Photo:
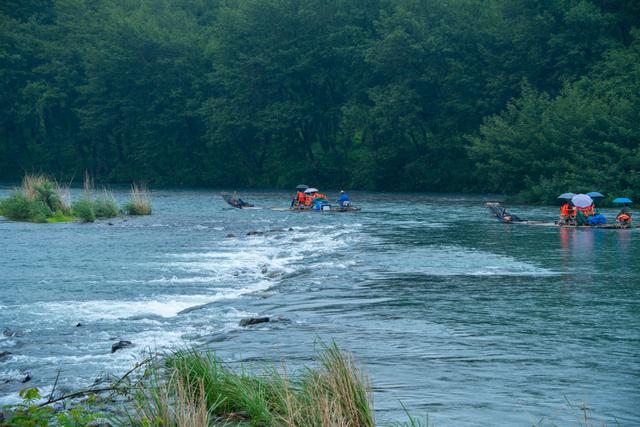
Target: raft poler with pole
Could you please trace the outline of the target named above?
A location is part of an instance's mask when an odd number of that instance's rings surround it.
[[[612,201],[612,203],[617,204],[621,204],[622,206],[620,211],[616,217],[616,221],[622,224],[627,225],[632,225],[632,212],[629,206],[627,206],[633,203],[631,199],[624,197],[620,197],[622,198],[617,198]]]

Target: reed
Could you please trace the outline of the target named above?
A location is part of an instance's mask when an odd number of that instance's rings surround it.
[[[123,207],[126,214],[133,215],[150,215],[152,211],[150,193],[147,187],[143,184],[133,183],[131,190],[131,197],[128,203]]]

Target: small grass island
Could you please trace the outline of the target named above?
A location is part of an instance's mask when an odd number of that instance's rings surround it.
[[[0,200],[0,215],[10,220],[15,221],[39,223],[51,223],[75,221],[86,222],[93,222],[97,219],[115,218],[119,215],[150,215],[152,211],[150,195],[148,190],[145,186],[138,184],[132,184],[130,200],[120,209],[116,199],[110,191],[103,189],[96,194],[91,177],[85,173],[84,186],[84,191],[79,199],[72,201],[69,187],[62,186],[57,182],[44,175],[27,175],[23,178],[21,187],[14,190],[7,198]]]

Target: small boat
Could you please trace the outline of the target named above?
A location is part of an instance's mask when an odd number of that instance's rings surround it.
[[[564,228],[572,228],[589,229],[593,228],[610,229],[622,229],[639,228],[640,226],[630,223],[616,223],[606,224],[584,225],[579,225],[576,223],[562,223],[558,221],[554,222],[533,220],[526,220],[510,213],[497,202],[489,202],[484,204],[491,212],[495,216],[497,220],[503,223],[544,226]]]
[[[222,196],[226,203],[235,208],[241,209],[246,208],[252,208],[255,206],[254,205],[246,202],[239,198],[235,192],[231,195],[227,193],[223,193]]]

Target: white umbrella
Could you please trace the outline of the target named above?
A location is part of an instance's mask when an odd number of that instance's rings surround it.
[[[320,191],[316,188],[309,188],[305,190],[304,193],[309,194],[314,193]]]
[[[572,204],[577,207],[580,208],[585,208],[592,205],[593,201],[591,197],[585,194],[579,194],[574,196],[571,200]]]

